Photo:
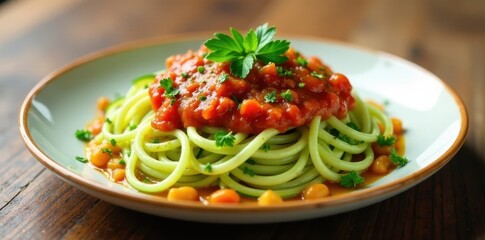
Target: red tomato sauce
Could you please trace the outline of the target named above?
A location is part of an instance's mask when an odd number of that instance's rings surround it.
[[[306,58],[298,52],[291,48],[284,54],[289,58],[287,62],[280,64],[257,62],[244,79],[235,76],[230,73],[230,64],[213,62],[204,58],[209,50],[203,46],[199,50],[169,57],[166,61],[166,71],[158,75],[149,90],[152,106],[156,113],[155,119],[151,122],[153,127],[162,131],[185,128],[191,126],[198,128],[205,126],[223,127],[230,131],[256,134],[268,128],[274,128],[281,132],[285,132],[289,129],[310,123],[315,116],[320,116],[325,119],[333,115],[339,118],[344,117],[349,109],[353,108],[355,103],[351,93],[352,87],[345,75],[339,73],[335,73],[319,59],[315,57]],[[165,88],[159,82],[164,79],[171,79],[173,89],[179,90],[175,96],[168,94]]]

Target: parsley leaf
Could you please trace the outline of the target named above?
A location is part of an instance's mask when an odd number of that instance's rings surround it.
[[[289,69],[285,69],[281,66],[278,66],[276,67],[278,75],[281,77],[291,77],[293,76],[293,72]]]
[[[211,171],[212,173],[212,167],[211,163],[207,163],[204,167],[204,169],[205,171],[210,173]]]
[[[229,75],[227,73],[223,73],[219,76],[218,81],[219,83],[223,83],[229,79]]]
[[[261,147],[262,150],[266,152],[270,150],[271,148],[271,147],[268,143],[264,143]]]
[[[297,64],[301,66],[306,67],[308,65],[308,61],[300,56],[298,56],[296,60]]]
[[[288,88],[286,91],[281,93],[280,95],[284,100],[288,102],[292,102],[293,100],[293,96],[290,90]]]
[[[179,90],[173,87],[172,79],[169,77],[170,78],[165,78],[161,80],[160,81],[160,87],[164,88],[165,89],[165,93],[166,97],[170,98],[175,99],[176,95],[180,94],[179,93]]]
[[[112,139],[111,138],[110,143],[112,146],[116,146],[116,140],[115,139]]]
[[[357,131],[360,131],[360,128],[353,122],[347,122],[346,125],[351,128]]]
[[[277,99],[276,96],[276,91],[273,91],[269,93],[264,96],[264,98],[265,102],[270,103],[275,103]]]
[[[88,130],[80,129],[81,130],[76,130],[75,135],[79,140],[86,142],[90,141],[93,137],[92,132]]]
[[[87,163],[88,161],[88,159],[83,157],[77,156],[76,155],[75,159],[83,163]]]
[[[229,132],[229,133],[223,130],[215,133],[214,137],[216,142],[216,146],[219,147],[228,146],[232,147],[234,145],[235,137],[232,133],[233,132]]]
[[[363,183],[364,183],[364,179],[360,174],[355,171],[351,171],[341,177],[340,185],[347,188],[354,188],[359,185]]]
[[[379,135],[377,139],[377,143],[381,146],[389,146],[393,145],[395,141],[395,137],[393,136],[388,137],[386,138],[385,136],[381,135]]]
[[[252,177],[255,175],[254,171],[246,166],[245,166],[243,170],[243,173]]]
[[[232,74],[238,77],[245,78],[249,73],[255,62],[259,60],[266,64],[270,62],[277,63],[284,63],[288,58],[283,55],[289,48],[290,41],[282,40],[272,40],[276,32],[276,27],[268,27],[267,22],[254,30],[250,29],[244,36],[235,29],[231,27],[230,30],[232,37],[229,35],[221,33],[215,33],[213,38],[205,41],[204,45],[211,50],[205,57],[207,59],[216,62],[230,62],[230,70]]]
[[[310,75],[317,78],[322,79],[326,78],[325,77],[325,75],[323,74],[321,74],[317,72],[313,71]]]
[[[392,148],[389,157],[391,161],[392,162],[400,167],[402,167],[406,165],[409,161],[407,158],[399,156],[395,148]]]
[[[248,159],[247,161],[246,159],[246,163],[253,165],[257,164],[256,163],[256,161],[252,159]]]
[[[108,148],[101,148],[102,153],[107,153],[111,156],[113,156],[112,150]]]

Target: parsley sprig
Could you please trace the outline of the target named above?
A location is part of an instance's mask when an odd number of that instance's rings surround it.
[[[234,145],[235,137],[233,133],[231,132],[227,132],[223,130],[215,133],[214,136],[216,144],[217,147],[221,147],[226,146],[232,147]]]
[[[351,171],[344,175],[343,174],[340,181],[340,185],[347,188],[354,188],[359,185],[363,183],[364,183],[364,179],[358,172],[354,171]]]
[[[164,88],[166,97],[172,99],[172,103],[175,99],[177,97],[175,96],[179,94],[179,90],[178,89],[173,87],[172,79],[169,77],[170,78],[165,78],[161,80],[160,81],[160,87],[163,88]]]
[[[212,51],[206,55],[206,59],[216,62],[230,62],[230,70],[232,74],[238,77],[245,78],[252,68],[255,62],[259,60],[266,64],[272,62],[277,64],[282,63],[287,61],[287,57],[283,55],[289,48],[290,41],[282,40],[272,40],[276,32],[276,27],[268,27],[267,22],[253,30],[251,28],[244,37],[239,31],[231,27],[230,30],[232,37],[226,34],[220,33],[215,33],[213,38],[208,40],[203,44]]]
[[[76,129],[75,136],[80,140],[86,142],[90,141],[93,137],[93,135],[91,131],[83,129],[78,129],[77,131]]]
[[[409,161],[406,157],[400,156],[399,155],[394,147],[393,149],[392,147],[389,157],[392,163],[393,163],[399,167],[402,167],[406,165]]]
[[[395,140],[396,140],[394,136],[384,137],[386,136],[380,135],[379,135],[377,139],[377,143],[381,146],[392,146],[394,144]]]

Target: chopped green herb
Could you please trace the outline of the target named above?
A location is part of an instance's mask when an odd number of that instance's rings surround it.
[[[79,140],[86,142],[90,141],[93,137],[92,132],[88,130],[80,129],[81,130],[76,130],[75,135]]]
[[[355,171],[351,171],[346,174],[341,176],[340,185],[347,188],[354,188],[359,185],[363,183],[364,183],[364,179],[360,174]]]
[[[271,146],[267,143],[264,143],[261,147],[262,150],[266,152],[270,150]]]
[[[395,141],[395,137],[394,136],[386,137],[382,135],[379,135],[377,139],[377,143],[381,146],[389,146],[393,145]]]
[[[131,151],[127,151],[127,156],[130,157],[131,155]]]
[[[112,146],[116,146],[116,140],[115,139],[112,139],[111,138],[110,143]]]
[[[144,177],[143,182],[146,183],[151,183],[150,179],[148,177]]]
[[[204,169],[205,171],[210,173],[211,171],[212,173],[212,167],[211,163],[207,163],[206,165],[205,163]]]
[[[137,127],[137,125],[135,124],[131,125],[130,124],[129,129],[130,131],[136,129]]]
[[[175,99],[176,95],[180,94],[179,93],[179,90],[173,87],[172,79],[169,77],[170,78],[165,78],[161,80],[160,81],[160,87],[164,88],[166,97],[169,98]]]
[[[277,99],[276,96],[276,91],[273,91],[269,93],[264,96],[264,98],[265,102],[270,103],[275,103]]]
[[[186,72],[182,72],[181,75],[183,78],[187,78],[188,77],[188,73]]]
[[[283,55],[289,48],[290,42],[283,40],[272,40],[276,32],[276,27],[268,27],[267,23],[256,28],[256,30],[250,29],[248,33],[244,36],[235,29],[231,27],[230,30],[232,37],[226,34],[220,33],[215,33],[213,38],[208,40],[203,44],[212,51],[205,57],[208,59],[215,62],[230,62],[230,70],[233,75],[243,78],[245,78],[253,67],[255,61],[259,60],[266,64],[272,62],[277,64],[282,63],[287,61],[287,57]]]
[[[203,101],[207,100],[207,97],[203,95],[201,95],[197,98],[201,101]]]
[[[361,141],[355,140],[344,134],[342,134],[336,129],[334,128],[329,131],[329,133],[336,139],[338,139],[351,145],[357,145],[359,144],[363,142]],[[347,123],[348,126],[356,130],[358,130],[358,128],[356,125],[351,122]]]
[[[391,161],[392,162],[399,167],[402,167],[406,165],[409,161],[407,158],[399,156],[395,148],[392,148],[389,156]]]
[[[152,140],[152,143],[160,143],[160,139],[156,138]]]
[[[307,66],[308,62],[308,61],[300,56],[298,57],[297,57],[296,61],[298,65],[305,67]]]
[[[246,159],[246,163],[253,165],[257,164],[256,163],[256,161],[252,159],[248,159],[247,161]]]
[[[203,148],[200,148],[196,156],[196,160],[197,159],[201,157],[204,150]]]
[[[124,165],[126,165],[126,163],[124,159],[120,159],[119,162],[119,164]]]
[[[298,82],[298,87],[301,88],[303,88],[305,85],[305,83],[301,82],[299,84]]]
[[[223,130],[215,133],[214,136],[216,144],[217,147],[221,147],[226,146],[232,147],[234,143],[235,139],[234,133],[233,135],[232,132],[227,132]]]
[[[204,73],[205,69],[205,67],[203,66],[199,66],[198,65],[197,70],[199,73]]]
[[[107,153],[111,156],[113,156],[113,154],[111,150],[112,149],[106,148],[101,148],[102,153]]]
[[[360,131],[360,128],[353,122],[347,122],[346,125],[351,128],[357,131]]]
[[[246,166],[245,166],[243,170],[243,173],[252,177],[255,175],[254,171]]]
[[[336,138],[340,135],[340,133],[337,129],[333,128],[332,128],[329,133]]]
[[[88,161],[88,159],[84,157],[78,156],[76,156],[75,159],[83,163],[87,163]]]
[[[277,66],[276,68],[279,76],[282,77],[291,77],[293,76],[293,72],[289,69],[285,69],[281,66]]]
[[[229,79],[229,75],[226,73],[222,73],[219,77],[218,82],[222,84],[223,83]]]
[[[281,93],[280,95],[285,101],[289,102],[293,101],[293,96],[290,90],[288,88],[286,91]]]
[[[314,71],[310,73],[310,75],[317,78],[322,79],[326,78],[325,77],[325,75],[323,74],[318,73]]]
[[[109,124],[111,124],[113,122],[108,118],[107,117],[105,121]]]

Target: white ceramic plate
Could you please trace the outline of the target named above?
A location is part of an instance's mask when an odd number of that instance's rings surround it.
[[[134,78],[163,69],[165,57],[197,48],[212,34],[202,34],[198,36],[168,37],[131,43],[98,52],[84,57],[49,75],[37,84],[27,96],[21,108],[19,124],[22,137],[28,149],[42,164],[70,184],[94,196],[117,205],[147,213],[177,219],[206,222],[227,223],[256,223],[294,221],[331,215],[363,207],[383,200],[407,190],[430,176],[446,164],[456,153],[464,142],[468,126],[466,109],[456,94],[437,77],[423,68],[400,58],[383,52],[361,48],[346,44],[311,38],[289,38],[293,47],[307,56],[317,55],[335,71],[346,74],[362,98],[369,98],[379,102],[389,102],[387,109],[390,115],[402,119],[406,132],[406,155],[410,163],[363,189],[314,201],[292,201],[279,206],[265,207],[238,205],[207,206],[196,203],[175,203],[159,197],[137,192],[110,181],[98,172],[73,158],[83,154],[83,144],[74,137],[75,130],[83,126],[95,116],[96,99],[100,96],[110,96],[125,93]]]

